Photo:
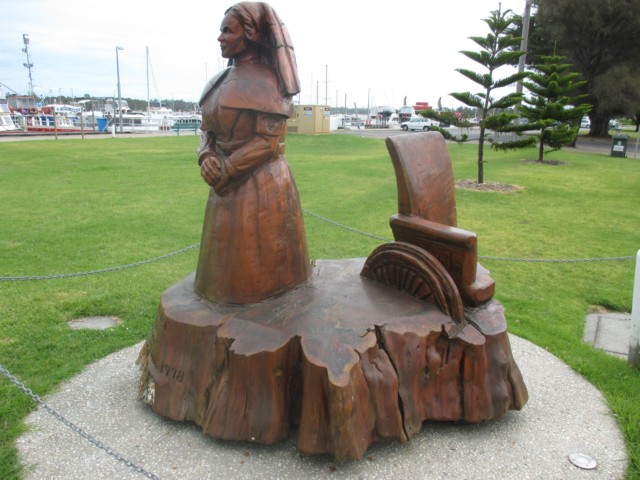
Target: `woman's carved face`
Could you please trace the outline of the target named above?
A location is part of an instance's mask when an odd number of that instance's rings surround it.
[[[221,56],[224,58],[234,58],[236,57],[247,49],[247,44],[244,31],[238,19],[233,14],[227,14],[224,18],[221,24],[220,29],[221,32],[217,40],[219,41],[221,50]]]

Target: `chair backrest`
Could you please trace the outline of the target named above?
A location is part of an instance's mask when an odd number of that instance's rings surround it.
[[[451,160],[444,139],[440,133],[434,132],[422,132],[395,136],[386,138],[386,144],[392,160],[396,175],[398,195],[398,210],[400,214],[420,217],[431,221],[450,226],[457,226],[455,187]]]

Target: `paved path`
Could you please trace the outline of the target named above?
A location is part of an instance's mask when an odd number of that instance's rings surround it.
[[[148,406],[135,400],[140,369],[135,363],[141,344],[117,352],[87,367],[84,372],[61,386],[58,392],[45,399],[51,406],[104,443],[148,471],[164,479],[417,479],[469,479],[612,480],[623,479],[627,461],[624,439],[611,412],[595,388],[553,355],[529,342],[511,335],[513,355],[520,368],[530,393],[529,401],[521,412],[510,412],[500,420],[478,425],[426,422],[421,433],[405,444],[392,441],[372,445],[362,460],[337,464],[331,456],[304,456],[296,450],[294,437],[275,445],[265,446],[242,442],[226,442],[210,439],[194,426],[166,420],[155,415]],[[31,430],[17,440],[20,459],[26,466],[24,479],[137,479],[143,476],[78,435],[41,408],[26,417]],[[598,462],[595,470],[582,470],[569,461],[570,454],[584,454]]]

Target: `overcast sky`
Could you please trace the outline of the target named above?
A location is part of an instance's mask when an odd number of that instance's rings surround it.
[[[190,0],[109,0],[105,1],[77,0],[0,0],[1,27],[0,32],[0,78],[5,95],[13,90],[22,95],[28,92],[29,82],[22,34],[28,34],[34,89],[38,96],[117,96],[116,45],[125,48],[118,52],[122,97],[147,99],[146,46],[150,57],[150,97],[197,101],[206,80],[224,66],[216,39],[224,12],[233,2]],[[482,21],[500,5],[520,15],[524,12],[525,0],[412,0],[375,2],[370,0],[271,0],[271,4],[288,27],[296,52],[302,89],[300,103],[327,103],[332,106],[346,106],[386,105],[399,108],[406,95],[408,105],[424,100],[434,106],[441,97],[443,108],[460,106],[448,93],[458,91],[477,91],[476,86],[453,69],[464,68],[479,69],[458,51],[479,49],[468,37],[486,35],[489,27]]]

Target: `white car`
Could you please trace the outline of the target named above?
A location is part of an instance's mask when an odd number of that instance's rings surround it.
[[[580,126],[580,128],[590,128],[590,120],[588,116],[584,116],[581,121]]]
[[[416,117],[410,119],[410,120],[401,124],[402,129],[406,131],[410,130],[412,131],[419,130],[426,131],[430,130],[434,126],[438,126],[438,123],[430,119],[423,117]]]

